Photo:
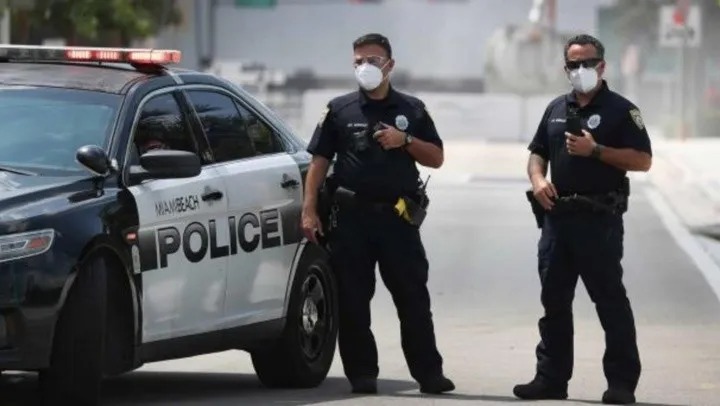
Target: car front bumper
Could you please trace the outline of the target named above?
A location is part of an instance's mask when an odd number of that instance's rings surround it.
[[[62,257],[51,250],[36,256],[0,263],[0,370],[24,370],[31,371],[46,368],[49,362],[53,339],[53,334],[69,276],[68,267]]]

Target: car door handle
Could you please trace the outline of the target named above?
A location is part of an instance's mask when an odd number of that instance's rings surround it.
[[[283,176],[283,180],[281,183],[281,187],[286,188],[295,187],[299,185],[299,183],[296,179],[292,178],[286,174],[284,175]]]
[[[200,196],[203,201],[214,200],[218,200],[222,199],[223,195],[222,191],[211,189],[206,189],[204,193]]]

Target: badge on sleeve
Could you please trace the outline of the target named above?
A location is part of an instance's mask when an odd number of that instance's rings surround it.
[[[595,115],[590,116],[587,122],[587,126],[591,129],[595,129],[596,128],[600,125],[601,121],[601,116],[597,114],[593,114]]]
[[[395,119],[395,125],[399,130],[403,131],[407,129],[409,125],[409,122],[406,116],[402,115],[398,115]]]
[[[637,127],[642,130],[643,128],[644,130],[644,124],[640,111],[637,109],[632,109],[631,111],[630,109],[630,114]]]

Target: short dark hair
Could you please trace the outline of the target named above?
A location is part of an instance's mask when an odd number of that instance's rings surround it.
[[[602,43],[596,38],[590,35],[586,34],[581,34],[572,37],[568,40],[564,48],[564,58],[567,59],[568,52],[569,48],[573,45],[592,45],[596,50],[597,57],[604,61],[605,49]]]
[[[388,58],[392,58],[392,49],[389,41],[386,37],[381,34],[377,33],[368,33],[356,39],[353,43],[353,50],[366,45],[377,45],[381,47],[387,52]]]

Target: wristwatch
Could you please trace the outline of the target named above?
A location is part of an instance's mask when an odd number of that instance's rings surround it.
[[[599,159],[603,148],[605,148],[601,145],[596,143],[594,146],[590,155],[590,157],[597,159]]]
[[[407,133],[405,133],[404,145],[406,146],[410,144],[411,143],[413,138],[411,134]]]

